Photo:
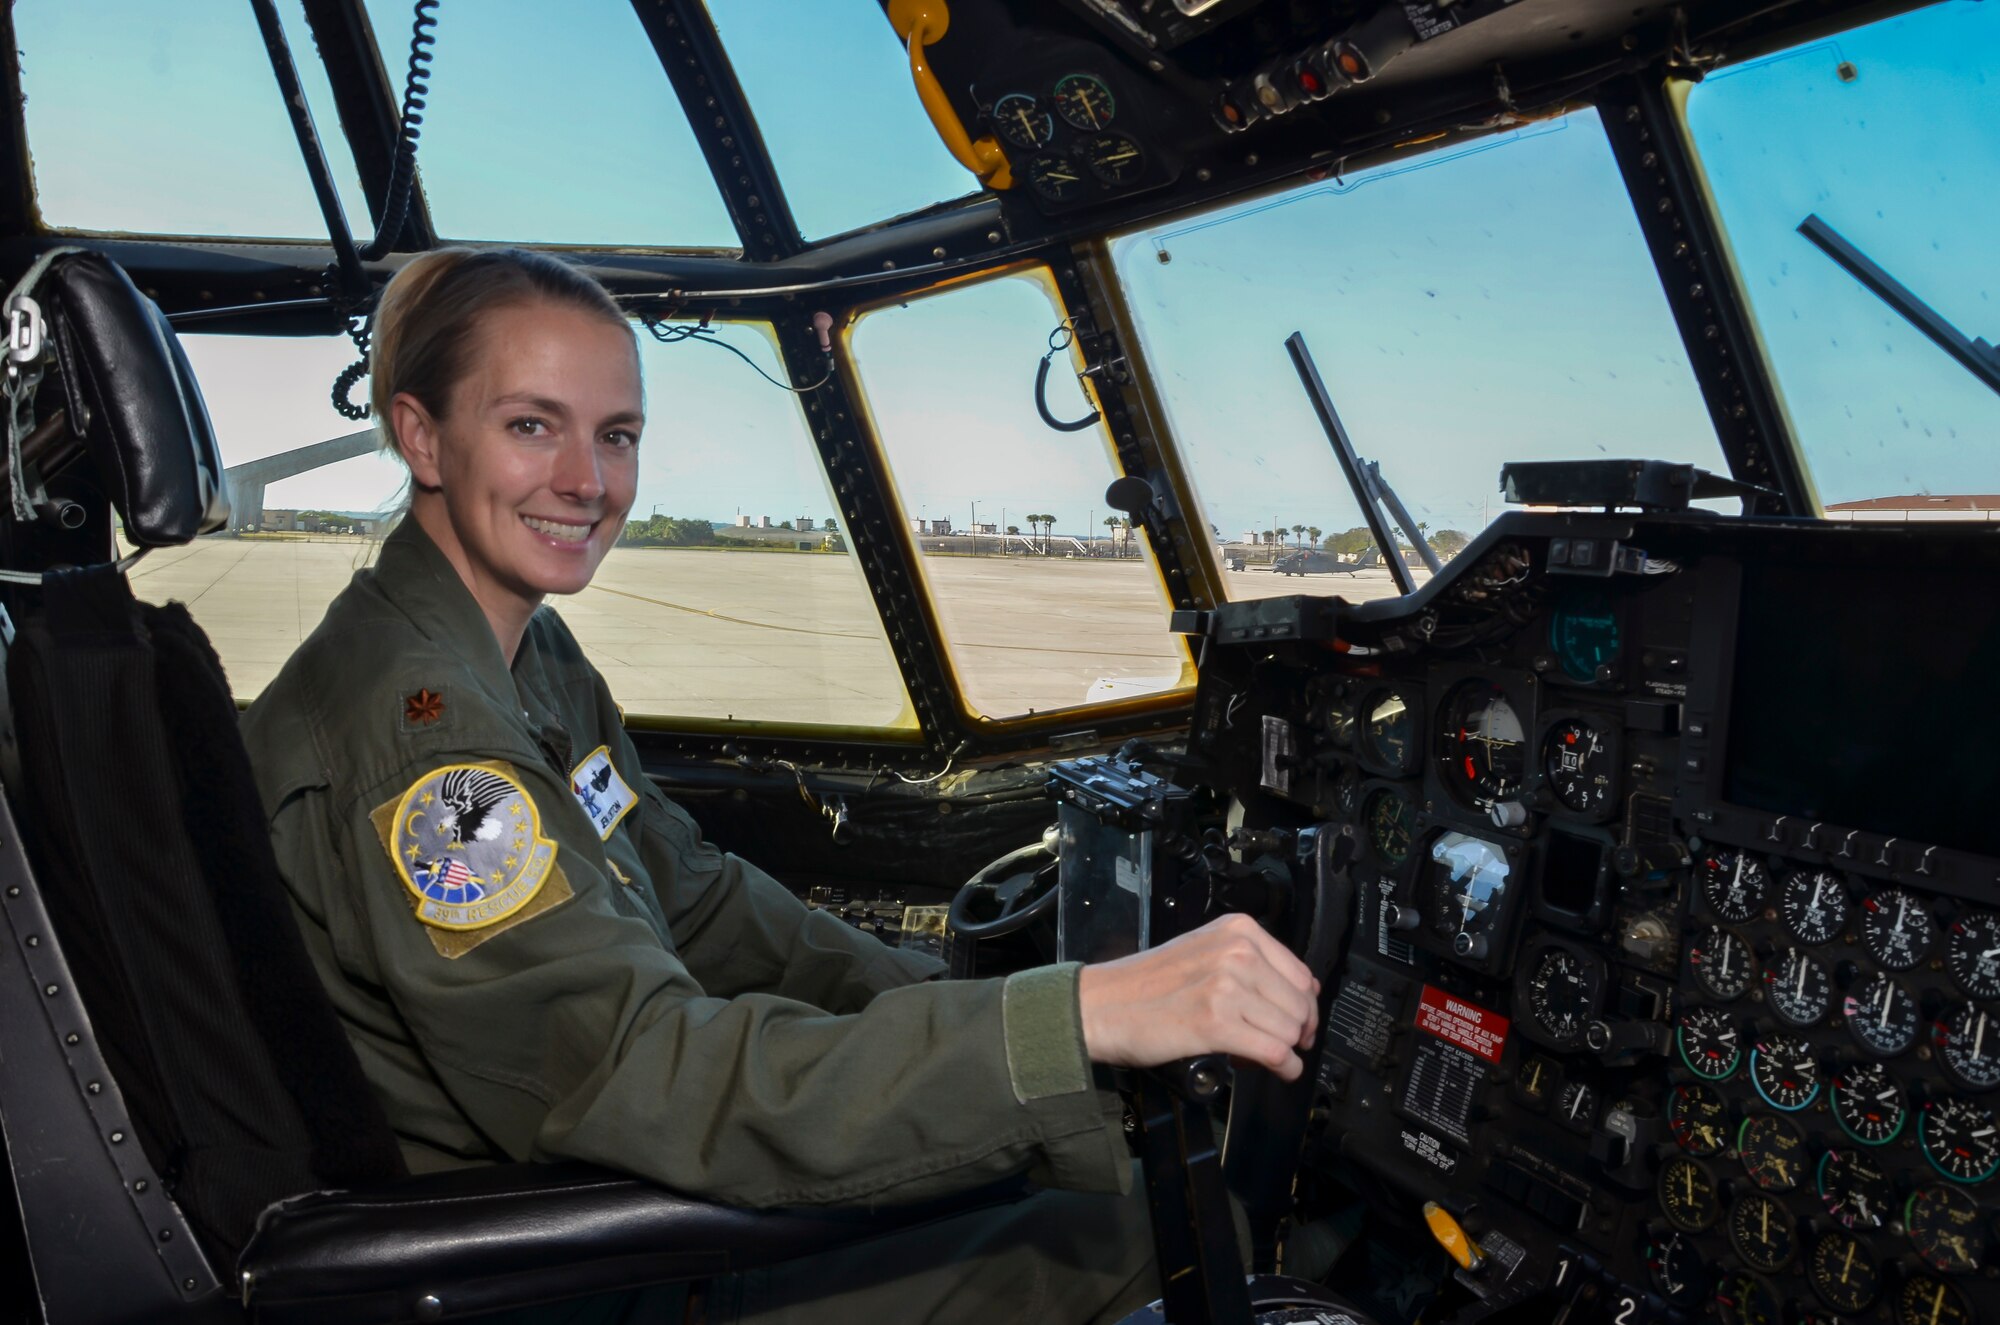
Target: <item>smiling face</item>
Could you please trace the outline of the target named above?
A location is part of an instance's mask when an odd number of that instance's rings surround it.
[[[572,306],[541,301],[493,309],[480,318],[466,366],[440,419],[408,392],[392,398],[395,431],[415,484],[410,511],[457,569],[486,614],[509,660],[528,619],[545,595],[574,593],[585,587],[619,534],[635,497],[643,400],[636,345],[628,328]]]

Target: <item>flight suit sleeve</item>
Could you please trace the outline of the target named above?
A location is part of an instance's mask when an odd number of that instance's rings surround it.
[[[518,1160],[583,1159],[640,1175],[682,1191],[748,1207],[923,1201],[1025,1170],[1045,1185],[1117,1191],[1130,1182],[1124,1150],[1101,1108],[1082,1046],[1076,966],[1041,967],[1000,981],[929,982],[888,989],[845,1015],[769,992],[720,997],[705,988],[636,902],[598,872],[589,823],[562,785],[537,764],[501,765],[532,800],[555,857],[535,902],[482,929],[442,930],[417,916],[418,893],[390,859],[381,827],[383,806],[402,807],[439,760],[365,793],[344,813],[339,866],[361,899],[352,912],[386,992],[446,1093],[498,1150]],[[743,875],[733,893],[761,887]]]
[[[657,890],[681,959],[708,993],[728,997],[743,993],[769,993],[835,1012],[857,1012],[882,992],[939,976],[946,966],[925,954],[898,950],[822,911],[812,910],[762,869],[703,840],[693,819],[648,780],[644,786],[639,825],[642,855]]]

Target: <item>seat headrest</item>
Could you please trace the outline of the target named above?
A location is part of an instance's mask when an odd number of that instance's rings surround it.
[[[175,546],[227,526],[229,510],[223,467],[207,411],[179,340],[156,303],[144,296],[119,266],[101,254],[85,252],[63,256],[52,264],[34,292],[44,308],[72,430],[81,437],[93,466],[123,521],[127,540],[140,547]]]

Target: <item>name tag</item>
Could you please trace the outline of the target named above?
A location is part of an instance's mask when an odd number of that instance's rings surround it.
[[[619,774],[612,762],[607,746],[600,746],[582,761],[570,775],[571,790],[603,840],[607,837],[636,803],[637,796]]]

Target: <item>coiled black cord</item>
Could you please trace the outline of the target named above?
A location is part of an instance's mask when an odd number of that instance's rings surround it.
[[[415,0],[409,53],[398,135],[381,218],[373,239],[358,252],[363,261],[376,261],[387,255],[404,227],[414,189],[416,152],[428,95],[437,20],[435,13],[442,0]],[[372,312],[366,315],[350,310],[345,315],[347,332],[360,357],[337,375],[331,391],[333,409],[351,422],[368,419],[371,409],[350,399],[352,390],[369,371],[368,361],[372,334]],[[335,284],[331,271],[326,282],[331,289]]]
[[[762,378],[779,389],[798,395],[807,394],[825,385],[833,377],[834,367],[832,356],[828,354],[826,370],[819,380],[807,386],[795,387],[772,376],[740,349],[721,339],[706,317],[698,324],[671,323],[642,314],[639,319],[653,337],[664,345],[691,340],[725,349],[744,361]]]

